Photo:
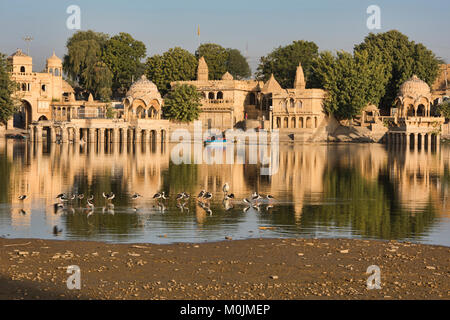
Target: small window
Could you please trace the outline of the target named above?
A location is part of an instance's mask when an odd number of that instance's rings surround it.
[[[46,85],[45,84],[41,86],[42,91],[45,92],[46,90]]]
[[[21,73],[25,73],[25,68],[26,67],[22,66],[21,65],[20,70]]]

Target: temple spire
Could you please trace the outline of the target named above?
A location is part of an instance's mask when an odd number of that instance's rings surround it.
[[[294,87],[296,89],[304,90],[306,86],[303,69],[301,65],[301,63],[300,62],[297,68]]]
[[[199,59],[197,74],[197,80],[204,81],[208,81],[208,74],[209,72],[207,64],[203,56]]]

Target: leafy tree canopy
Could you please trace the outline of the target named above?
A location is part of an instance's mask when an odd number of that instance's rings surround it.
[[[113,93],[119,96],[123,96],[131,85],[133,78],[136,79],[143,74],[143,69],[141,60],[146,57],[146,48],[144,43],[134,39],[129,33],[120,33],[112,37],[106,42],[102,56],[102,61],[106,63],[113,75],[112,84]]]
[[[220,80],[227,71],[237,79],[243,79],[251,76],[251,69],[246,59],[239,50],[230,48],[226,49],[218,44],[211,43],[207,43],[199,46],[195,54],[197,60],[203,56],[208,65],[209,75],[209,79],[216,80]]]
[[[6,123],[13,115],[16,109],[15,102],[12,96],[16,88],[16,84],[11,80],[8,72],[7,71],[7,65],[6,56],[0,53],[0,123]]]
[[[450,100],[447,100],[438,105],[437,110],[438,114],[446,118],[446,119],[450,119]]]
[[[195,54],[197,61],[200,57],[204,57],[206,62],[208,65],[209,75],[209,79],[214,80],[220,80],[223,74],[227,72],[227,64],[228,54],[226,49],[221,46],[217,44],[212,43],[200,44]]]
[[[145,65],[147,78],[152,80],[155,83],[162,95],[165,95],[170,89],[170,83],[174,81],[181,81],[194,80],[196,76],[196,71],[198,63],[194,55],[187,51],[179,47],[169,49],[169,50],[162,55],[155,55],[148,58]]]
[[[71,80],[75,81],[82,87],[88,91],[92,92],[97,99],[103,99],[108,98],[111,91],[112,75],[111,71],[106,71],[107,66],[102,64],[102,54],[106,44],[109,39],[108,35],[89,30],[87,31],[78,31],[67,41],[66,45],[68,52],[64,57],[63,62],[63,67],[64,71]],[[99,81],[106,81],[104,82],[97,82]],[[90,72],[95,72],[94,74]]]
[[[382,97],[380,103],[381,108],[387,110],[392,107],[398,92],[400,85],[407,80],[414,74],[426,82],[431,86],[438,75],[439,65],[439,60],[432,51],[428,50],[423,44],[410,41],[407,36],[396,30],[392,30],[387,32],[375,34],[371,33],[366,37],[363,43],[355,46],[354,52],[367,51],[371,60],[378,60],[381,56],[381,62],[385,67],[384,76],[386,84],[385,93]]]
[[[310,78],[311,72],[311,66],[312,62],[318,55],[318,46],[313,42],[301,40],[299,41],[294,41],[293,43],[283,47],[281,46],[275,49],[270,53],[267,56],[261,57],[259,65],[257,69],[256,76],[257,80],[267,81],[272,73],[283,88],[293,88],[296,70],[301,61],[306,80]]]
[[[350,119],[356,115],[360,114],[361,110],[369,104],[378,104],[384,92],[385,83],[384,80],[384,66],[381,62],[381,59],[375,60],[369,59],[369,54],[365,51],[357,52],[353,55],[346,52],[338,52],[336,56],[329,52],[323,52],[314,60],[311,68],[313,75],[311,81],[314,85],[324,88],[327,92],[327,98],[325,102],[325,108],[328,113],[332,114],[338,119]]]
[[[200,111],[200,95],[195,86],[183,84],[184,85],[177,85],[169,92],[165,98],[163,111],[166,118],[177,121],[182,122],[190,122],[198,119]]]
[[[228,48],[226,50],[228,55],[226,63],[226,68],[229,73],[236,79],[240,80],[241,79],[249,78],[251,75],[251,70],[246,58],[244,57],[238,49],[234,49]]]

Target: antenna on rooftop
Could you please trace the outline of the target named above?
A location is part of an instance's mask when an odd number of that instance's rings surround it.
[[[29,53],[30,45],[31,41],[35,40],[32,38],[34,37],[28,36],[24,36],[26,37],[22,38],[27,44],[27,55],[31,54]]]

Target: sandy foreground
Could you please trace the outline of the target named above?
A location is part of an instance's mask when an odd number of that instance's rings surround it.
[[[215,243],[162,245],[146,244],[109,244],[94,242],[38,240],[30,239],[6,239],[0,238],[0,299],[226,299],[444,299],[450,299],[450,248],[409,243],[331,239],[256,239]],[[366,272],[370,265],[378,265],[381,271],[381,290],[368,290],[366,282],[369,276]],[[71,265],[80,266],[81,290],[68,290],[66,282],[69,276],[66,268]]]

